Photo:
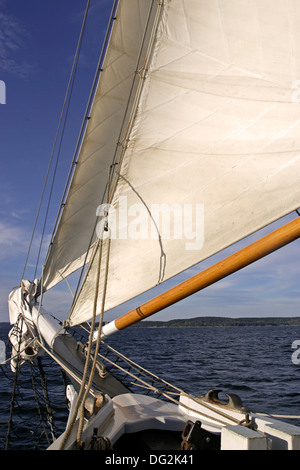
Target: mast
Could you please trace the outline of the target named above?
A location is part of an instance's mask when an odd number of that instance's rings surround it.
[[[300,217],[292,221],[235,253],[178,285],[163,293],[124,315],[104,326],[102,332],[105,337],[136,323],[176,303],[226,277],[262,258],[297,239],[300,237]]]

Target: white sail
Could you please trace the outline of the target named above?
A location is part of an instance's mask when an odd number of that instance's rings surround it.
[[[100,279],[101,293],[104,281],[107,287],[105,309],[109,309],[149,289],[290,212],[300,206],[300,111],[298,91],[300,72],[300,3],[296,0],[246,0],[165,0],[145,72],[141,74],[137,105],[119,170],[119,177],[109,214],[111,237],[108,278],[104,280],[105,258],[102,263],[102,273]],[[71,324],[77,324],[91,318],[98,259],[97,255],[89,268],[87,276],[69,319]],[[169,232],[165,230],[166,221],[173,213],[178,217]],[[120,5],[130,10],[132,2],[127,0]],[[104,245],[104,259],[107,253]]]
[[[152,10],[150,0],[129,0],[129,2],[120,2],[116,15],[117,20],[112,30],[109,49],[106,54],[100,79],[95,94],[84,136],[73,177],[60,221],[43,270],[43,291],[45,292],[77,269],[81,267],[86,260],[86,254],[91,242],[91,238],[95,224],[97,207],[105,197],[110,170],[119,142],[122,137],[121,129],[126,126],[127,107],[130,109],[130,96],[134,96],[132,88],[135,81],[135,74],[141,60],[144,60],[143,53],[143,41]]]

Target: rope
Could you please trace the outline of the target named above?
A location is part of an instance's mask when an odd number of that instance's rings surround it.
[[[40,375],[44,398],[47,415],[47,422],[49,426],[52,438],[53,442],[56,438],[55,433],[55,427],[53,421],[53,415],[47,389],[47,378],[43,368],[42,362],[40,357],[38,357],[37,360]]]
[[[82,380],[81,386],[78,394],[76,404],[71,418],[67,428],[64,434],[64,437],[62,441],[60,446],[60,450],[64,449],[65,445],[77,418],[78,412],[81,407],[81,402],[84,395],[85,385],[87,378],[88,372],[89,358],[91,353],[93,332],[94,332],[95,326],[96,313],[95,304],[98,301],[94,302],[93,316],[92,319],[91,328],[85,365]],[[99,281],[100,273],[100,267],[102,255],[102,251],[103,241],[104,240],[100,239],[99,254],[98,266],[97,279]],[[95,292],[95,300],[98,296],[99,283],[97,281]]]
[[[300,415],[290,415],[278,414],[260,413],[255,413],[255,415],[259,416],[270,417],[277,418],[294,419],[300,419]]]
[[[110,169],[117,169],[116,167],[121,168],[122,162],[127,145],[129,135],[132,129],[133,121],[133,116],[135,115],[138,105],[139,98],[142,90],[144,79],[139,74],[141,60],[151,20],[152,15],[155,5],[155,0],[152,0],[148,11],[147,22],[146,22],[143,36],[135,68],[135,76],[132,82],[128,97],[118,138],[118,142],[115,151],[112,164]],[[163,8],[163,1],[157,5],[156,15],[154,20],[151,34],[148,45],[148,52],[143,63],[141,68],[145,69],[147,65],[147,60],[150,56],[154,45],[155,33],[158,27]],[[115,191],[117,182],[117,176],[118,178],[120,173],[111,171],[108,186],[108,201],[110,201]],[[136,77],[139,76],[140,78],[137,91],[135,93]],[[121,153],[119,156],[119,149]],[[131,104],[133,98],[133,104]]]
[[[36,404],[37,409],[40,420],[40,422],[42,425],[43,429],[43,433],[46,437],[49,446],[50,444],[50,440],[45,427],[41,407],[39,402],[38,395],[35,384],[33,374],[32,368],[32,364],[30,363],[29,362],[30,368],[30,375],[31,379],[32,389],[34,393]]]
[[[101,333],[103,320],[105,301],[107,288],[108,270],[109,263],[110,243],[110,236],[107,240],[108,245],[107,250],[104,285],[102,297],[101,311],[99,321],[98,331],[95,352],[91,370],[88,384],[86,389],[81,407],[81,411],[79,421],[77,437],[77,444],[80,444],[83,427],[83,420],[84,404],[89,392],[92,383],[97,362],[97,357],[100,345]],[[94,299],[93,314],[93,320],[96,315],[98,299],[98,294],[100,275],[101,261],[102,253],[102,249],[100,250],[97,271],[96,286]],[[92,343],[93,338],[91,333],[88,341]],[[102,237],[100,244],[102,248],[103,242]],[[86,361],[87,363],[89,360],[89,356],[87,356]]]
[[[52,160],[54,151],[58,137],[58,135],[68,95],[69,95],[66,113],[64,120],[56,162],[49,196],[48,203],[45,216],[40,245],[39,248],[34,277],[35,279],[39,260],[42,244],[44,236],[46,223],[48,218],[48,214],[50,206],[56,173],[61,150],[67,119],[73,90],[76,75],[79,59],[87,17],[89,8],[90,0],[88,0],[83,21],[75,54],[74,58],[71,72],[63,106],[56,135],[52,153],[51,160]]]
[[[81,384],[82,381],[80,376],[78,375],[61,360],[59,359],[57,355],[54,354],[46,348],[43,344],[39,343],[38,343],[51,358],[68,374],[68,376],[79,384]],[[95,395],[93,391],[91,391],[91,393],[93,396]]]
[[[183,390],[178,388],[157,376],[151,372],[136,363],[117,351],[111,346],[104,343],[106,347],[119,357],[125,362],[126,362],[132,366],[134,366],[137,370],[142,371],[145,376],[151,376],[152,379],[156,380],[173,389],[177,391],[177,394],[184,393]],[[99,357],[101,357],[109,362],[113,365],[115,364],[114,362],[110,361],[107,357],[101,356]],[[128,372],[124,369],[123,370],[124,372]]]
[[[21,278],[21,280],[23,279],[32,245],[37,223],[48,179],[54,156],[54,152],[56,145],[62,121],[66,106],[67,104],[67,111],[65,117],[60,143],[59,149],[56,161],[54,173],[48,202],[40,244],[35,269],[34,277],[35,279],[37,270],[46,224],[53,188],[61,147],[69,109],[75,77],[77,69],[82,42],[90,1],[88,0],[83,22],[80,34],[74,59],[65,96],[62,109],[56,134],[48,167],[37,212],[32,233],[26,258]]]
[[[105,301],[107,285],[108,272],[110,245],[110,238],[107,239],[107,253],[105,271],[104,285],[102,297],[101,313],[100,314],[97,340],[95,353],[87,385],[86,382],[88,376],[91,354],[93,343],[93,335],[95,328],[95,323],[97,312],[101,266],[103,247],[103,238],[101,237],[99,241],[99,246],[98,250],[99,254],[97,266],[96,283],[94,298],[92,322],[91,323],[89,340],[87,349],[85,366],[81,383],[81,387],[79,391],[74,411],[64,435],[60,448],[63,449],[74,426],[79,411],[79,421],[77,435],[77,443],[80,443],[83,428],[84,416],[84,405],[87,397],[90,392],[97,361],[97,356],[100,344],[101,332],[102,327]]]
[[[46,376],[40,357],[37,358],[38,367],[34,367],[31,361],[27,361],[28,368],[23,373],[23,365],[21,351],[18,356],[18,365],[15,369],[16,373],[12,375],[0,367],[7,380],[11,381],[14,385],[11,399],[10,414],[7,425],[6,450],[11,448],[11,441],[21,441],[26,438],[25,435],[27,431],[30,443],[34,444],[33,437],[37,437],[34,448],[38,448],[41,441],[48,446],[56,439],[55,433],[54,416],[48,395]],[[33,409],[34,405],[38,414],[33,413],[27,414],[26,409]],[[30,386],[34,395],[29,395],[26,390]],[[17,355],[11,356],[10,360],[17,358]],[[31,403],[31,398],[33,398],[35,405]],[[25,410],[22,408],[25,404]],[[17,416],[17,422],[14,421]],[[22,384],[20,390],[20,382]],[[22,435],[18,435],[21,431]],[[40,433],[37,432],[40,428]]]

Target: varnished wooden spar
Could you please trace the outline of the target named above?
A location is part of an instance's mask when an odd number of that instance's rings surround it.
[[[108,324],[103,329],[103,334],[107,336],[117,331],[125,328],[164,309],[230,275],[286,245],[300,237],[300,216],[298,218],[262,238],[196,275],[156,297]]]

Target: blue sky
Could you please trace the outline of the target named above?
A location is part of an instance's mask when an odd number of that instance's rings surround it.
[[[1,160],[0,183],[0,321],[8,321],[7,298],[12,288],[20,282],[31,234],[57,127],[60,113],[87,0],[0,0],[0,79],[6,84],[6,104],[0,104],[0,156]],[[276,253],[181,303],[152,318],[163,319],[209,315],[238,317],[247,316],[295,316],[300,314],[299,292],[300,265],[299,261],[300,245],[298,241]],[[59,175],[53,198],[54,210],[50,214],[50,224],[56,214],[65,178],[72,156],[87,100],[113,0],[92,0],[76,81],[66,138],[60,157]],[[49,293],[48,305],[51,310],[58,315],[71,303],[70,293],[60,287],[56,293]],[[25,278],[32,279],[37,253],[35,239]],[[220,259],[220,255],[177,277],[180,281]],[[125,310],[136,306],[144,300],[156,294],[155,290],[140,299],[128,303]],[[52,228],[47,225],[45,239],[49,238]],[[37,225],[37,234],[41,234],[42,226]],[[165,287],[175,284],[173,279]],[[233,252],[231,247],[226,254]]]

